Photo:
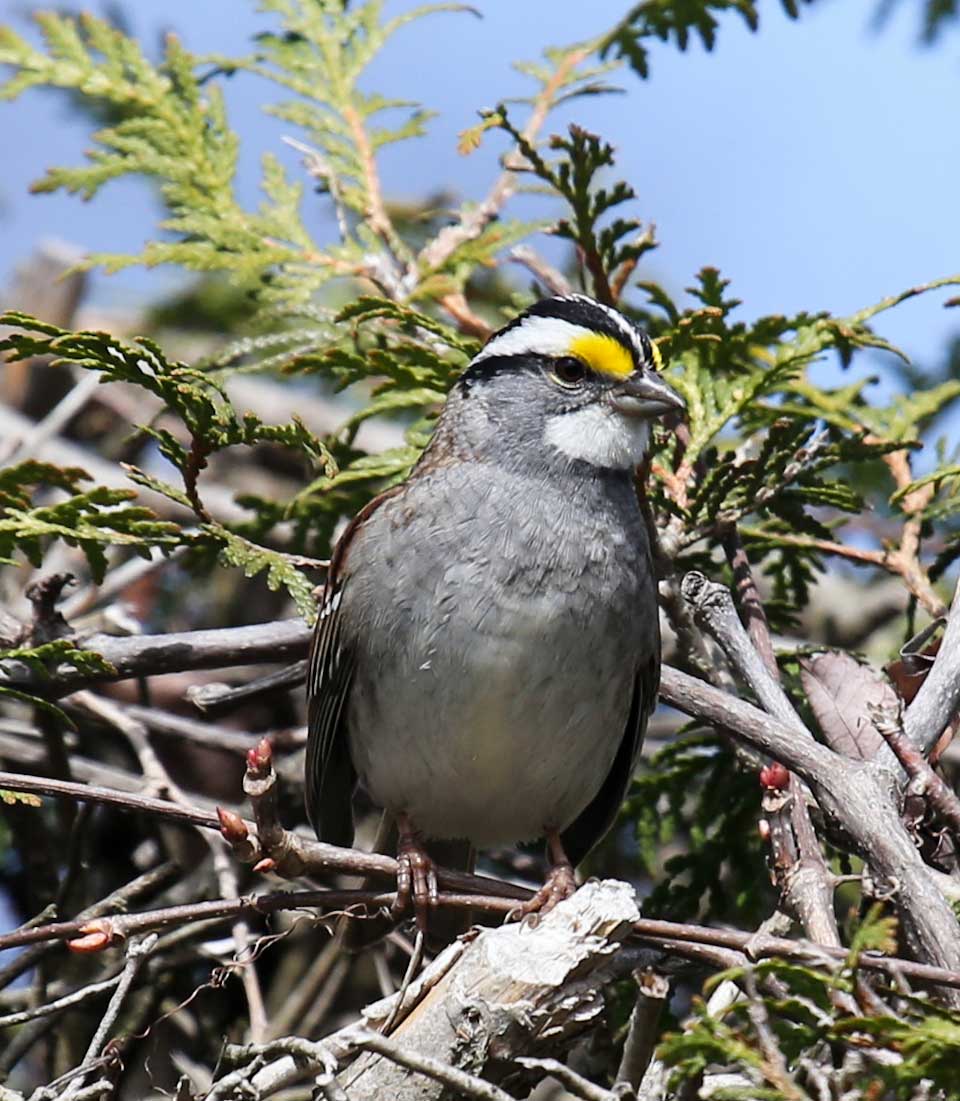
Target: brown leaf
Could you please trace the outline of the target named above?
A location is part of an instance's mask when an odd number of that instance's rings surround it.
[[[905,703],[909,706],[917,694],[933,664],[933,660],[939,651],[942,639],[937,638],[922,650],[916,653],[907,654],[885,666],[885,670]]]
[[[873,705],[895,713],[898,705],[897,695],[892,686],[878,671],[843,652],[831,651],[800,661],[800,676],[807,697],[827,744],[835,750],[849,757],[867,760],[874,758],[885,743],[871,719],[869,707]]]

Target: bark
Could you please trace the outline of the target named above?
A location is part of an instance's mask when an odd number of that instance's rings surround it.
[[[602,991],[613,955],[630,933],[639,913],[632,888],[617,881],[591,882],[541,920],[536,929],[517,923],[482,932],[465,950],[459,962],[398,1027],[392,1037],[406,1049],[430,1056],[498,1085],[518,1072],[512,1062],[517,1056],[561,1058],[572,1042],[595,1024],[604,1007]],[[379,1055],[364,1054],[340,1078],[351,1101],[452,1101],[455,1095],[439,1083],[414,1074]]]

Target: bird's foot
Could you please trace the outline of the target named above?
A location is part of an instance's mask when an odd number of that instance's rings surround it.
[[[399,836],[397,854],[397,886],[395,899],[391,907],[391,916],[399,919],[412,905],[419,931],[426,933],[429,914],[438,904],[438,887],[435,863],[423,846],[421,837],[404,816],[398,816]]]
[[[535,915],[539,918],[548,913],[560,902],[572,896],[577,888],[573,867],[565,860],[551,867],[543,884],[533,897],[521,905],[515,912],[518,918],[526,919]]]

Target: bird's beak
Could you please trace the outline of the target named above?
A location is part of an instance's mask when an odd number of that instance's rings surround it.
[[[684,400],[668,383],[652,371],[636,371],[610,392],[610,400],[617,410],[626,415],[636,417],[657,417],[672,412],[682,412],[686,408]]]

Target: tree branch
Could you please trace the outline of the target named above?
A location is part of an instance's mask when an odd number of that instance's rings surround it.
[[[688,599],[696,600],[698,615],[723,648],[727,656],[777,718],[776,724],[748,705],[700,684],[676,670],[665,670],[661,689],[663,697],[688,713],[723,725],[798,773],[806,781],[827,817],[841,826],[857,852],[891,888],[904,929],[915,952],[952,971],[960,967],[960,934],[953,912],[937,888],[903,824],[884,773],[868,762],[854,762],[817,743],[795,715],[778,684],[770,681],[735,612],[729,592],[721,586],[711,585],[702,576],[686,584]],[[950,994],[951,1004],[960,1005],[960,998]]]
[[[958,582],[946,627],[936,659],[904,716],[905,733],[925,756],[929,754],[944,730],[960,709],[960,582]]]

